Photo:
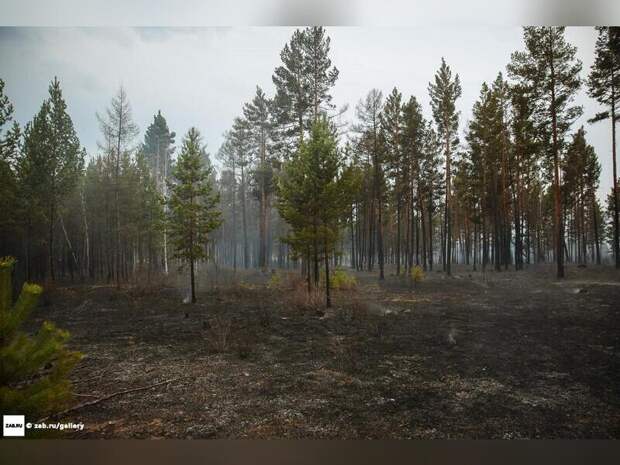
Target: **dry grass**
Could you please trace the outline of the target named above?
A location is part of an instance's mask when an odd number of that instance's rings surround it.
[[[287,292],[286,297],[287,302],[290,308],[303,311],[309,311],[322,312],[325,307],[325,292],[321,289],[312,289],[309,293],[305,286],[301,286]]]
[[[217,315],[208,320],[208,325],[206,337],[209,348],[215,352],[221,353],[226,352],[229,348],[232,324],[230,318],[223,315]]]
[[[134,299],[141,299],[141,298],[156,294],[163,288],[171,285],[169,277],[161,273],[154,273],[150,274],[145,272],[136,275],[134,283],[129,290],[129,295]]]
[[[336,369],[340,371],[348,371],[353,370],[357,367],[359,360],[358,352],[352,340],[345,336],[334,336],[330,339],[329,346],[329,351],[333,358]]]

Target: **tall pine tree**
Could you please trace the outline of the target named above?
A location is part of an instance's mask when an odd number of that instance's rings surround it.
[[[428,87],[433,115],[437,128],[438,135],[442,142],[445,159],[445,203],[444,207],[445,241],[445,246],[443,250],[446,274],[451,275],[452,234],[451,227],[451,189],[452,155],[458,142],[457,136],[459,115],[455,105],[462,92],[458,73],[453,79],[451,70],[443,58],[440,68],[437,72],[433,83],[429,83]]]
[[[581,85],[579,74],[583,66],[576,56],[576,48],[567,42],[564,36],[565,27],[524,27],[525,51],[512,53],[512,62],[508,65],[509,73],[521,83],[530,93],[531,98],[535,101],[535,117],[538,125],[547,136],[546,141],[553,176],[554,210],[554,227],[555,257],[557,265],[557,278],[565,277],[564,264],[564,226],[560,179],[561,156],[565,136],[573,121],[582,114],[582,107],[572,104],[575,96]]]
[[[589,75],[588,86],[589,95],[594,98],[601,104],[608,108],[604,111],[599,113],[588,121],[592,123],[610,119],[612,136],[613,196],[613,238],[612,242],[616,268],[620,268],[620,247],[619,200],[616,149],[616,123],[620,118],[616,108],[620,94],[620,27],[597,27],[598,36],[595,48],[595,59]]]

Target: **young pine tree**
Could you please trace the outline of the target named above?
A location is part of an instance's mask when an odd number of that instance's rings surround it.
[[[44,322],[36,335],[31,338],[18,329],[36,306],[43,288],[35,284],[25,283],[18,298],[13,304],[11,275],[15,261],[12,257],[0,258],[0,411],[5,414],[22,414],[28,417],[38,418],[61,408],[71,397],[71,388],[67,375],[81,357],[79,353],[68,350],[65,345],[69,335],[66,331],[59,330],[51,322]]]
[[[195,261],[208,258],[205,246],[209,238],[209,233],[221,225],[221,213],[215,209],[219,199],[210,182],[212,168],[204,166],[202,159],[203,148],[199,131],[195,128],[191,128],[187,133],[183,141],[180,155],[172,173],[173,181],[169,183],[169,197],[168,202],[169,230],[175,252],[174,256],[190,266],[191,302],[196,303],[195,288]]]
[[[339,235],[340,220],[346,215],[349,203],[347,187],[350,183],[342,177],[342,163],[333,132],[325,118],[321,118],[313,125],[309,140],[302,143],[299,151],[285,166],[279,184],[278,208],[281,216],[288,222],[291,228],[287,241],[298,255],[304,256],[308,260],[322,257],[324,261],[326,282],[326,307],[331,307],[329,279],[329,261],[334,251]]]

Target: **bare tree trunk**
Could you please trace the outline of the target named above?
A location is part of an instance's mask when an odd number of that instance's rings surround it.
[[[433,239],[433,215],[432,217],[433,210],[432,193],[432,189],[429,189],[428,210],[428,229],[429,233],[428,238],[429,253],[428,257],[429,269],[431,272],[433,269],[434,254]]]
[[[329,308],[331,307],[330,284],[329,279],[330,279],[329,270],[329,256],[326,243],[325,245],[324,243],[324,256],[325,266],[326,288],[326,307]]]
[[[190,260],[190,272],[191,294],[191,302],[194,303],[197,301],[195,293],[195,265],[193,257]]]
[[[620,203],[617,181],[616,141],[616,126],[615,121],[616,117],[615,106],[615,89],[612,84],[611,93],[611,111],[612,133],[612,149],[613,171],[613,182],[614,204],[614,243],[615,265],[616,269],[620,269],[620,234],[619,227],[620,229],[619,218],[619,201]],[[614,80],[614,73],[612,68],[612,83]]]
[[[241,184],[242,220],[243,233],[244,247],[244,267],[246,270],[249,266],[249,252],[248,247],[247,224],[246,204],[245,187],[245,174],[244,167],[242,164],[241,169]]]
[[[450,135],[447,136],[446,151],[446,184],[445,207],[445,270],[447,275],[451,275],[451,251],[452,247],[451,228],[451,164],[450,141]]]
[[[551,111],[552,121],[553,143],[554,177],[554,198],[555,220],[556,257],[557,267],[557,278],[564,278],[565,274],[564,267],[564,255],[563,251],[564,241],[562,212],[559,167],[559,152],[557,126],[556,101],[555,98],[555,79],[553,61],[551,63],[551,78],[553,82],[551,90]]]
[[[50,204],[49,232],[48,249],[49,258],[50,274],[52,281],[55,281],[55,271],[54,254],[53,256],[54,248],[54,236],[55,210],[55,202],[54,195],[52,192],[52,196]]]
[[[596,264],[599,265],[601,264],[600,245],[599,232],[598,215],[597,217],[596,201],[594,191],[592,194],[592,207],[593,217],[594,237],[596,256]]]
[[[62,215],[60,215],[60,222],[69,251],[73,259],[74,263],[77,268],[79,268],[79,264],[77,256],[73,248],[66,229],[63,219]]]
[[[121,263],[120,219],[120,168],[121,146],[122,122],[122,111],[119,115],[119,120],[116,155],[115,174],[115,203],[116,225],[115,237],[116,237],[115,255],[116,259],[116,287],[120,289]]]
[[[81,207],[84,230],[85,250],[85,270],[84,270],[87,275],[91,275],[90,254],[90,250],[89,231],[86,210],[84,195],[83,189],[81,189],[80,192]]]

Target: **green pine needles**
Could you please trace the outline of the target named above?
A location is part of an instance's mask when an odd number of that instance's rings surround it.
[[[208,258],[207,247],[210,232],[218,228],[222,222],[220,213],[216,208],[219,201],[219,194],[214,190],[212,181],[213,169],[210,164],[203,161],[207,156],[202,143],[201,135],[196,128],[191,128],[184,138],[181,153],[172,174],[174,180],[169,182],[170,196],[168,203],[169,209],[169,230],[175,251],[174,256],[190,266],[191,302],[196,303],[195,288],[195,262]]]
[[[12,257],[0,258],[0,410],[5,414],[19,414],[37,418],[62,408],[71,398],[70,384],[67,375],[81,357],[80,353],[68,350],[66,344],[70,333],[57,328],[51,323],[46,321],[35,335],[30,336],[18,330],[37,304],[43,288],[35,284],[25,283],[17,300],[13,304],[11,273],[16,260]]]
[[[342,220],[347,213],[346,209],[349,202],[348,180],[343,175],[343,161],[337,147],[334,131],[325,117],[321,117],[313,124],[309,139],[301,144],[299,151],[285,164],[283,172],[279,179],[278,192],[278,205],[279,213],[291,227],[289,234],[283,240],[289,244],[297,256],[314,265],[315,285],[319,285],[319,275],[320,261],[324,262],[326,277],[326,306],[331,307],[330,293],[329,260],[333,255],[339,235]],[[310,290],[310,271],[308,271],[308,281]]]

